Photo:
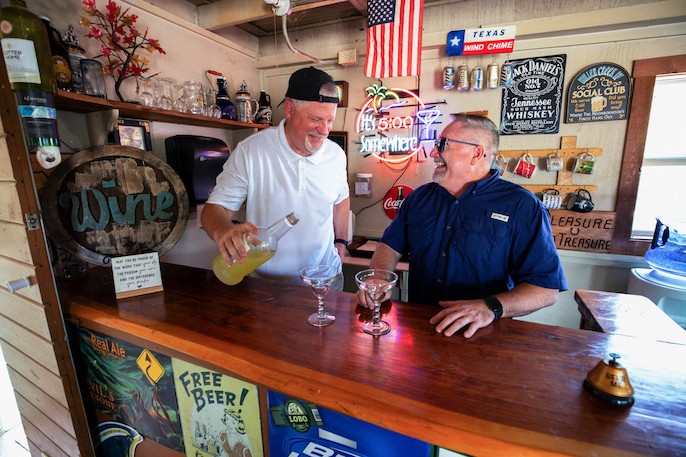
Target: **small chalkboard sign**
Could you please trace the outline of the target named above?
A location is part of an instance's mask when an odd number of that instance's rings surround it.
[[[116,297],[118,299],[139,295],[162,291],[163,289],[158,254],[155,252],[128,256],[116,257],[112,258],[112,267]]]
[[[630,79],[627,71],[621,66],[611,63],[596,63],[583,69],[573,78],[568,87],[567,102],[566,123],[575,123],[626,119],[628,112],[628,104],[630,97]]]

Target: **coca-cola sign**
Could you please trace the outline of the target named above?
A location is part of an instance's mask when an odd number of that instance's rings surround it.
[[[412,192],[413,188],[403,185],[397,185],[390,188],[385,194],[382,201],[384,213],[392,220],[395,218],[405,198]]]

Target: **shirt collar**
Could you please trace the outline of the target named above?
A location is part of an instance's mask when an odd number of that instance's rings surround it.
[[[479,192],[489,187],[496,181],[500,178],[499,174],[497,170],[491,169],[486,177],[481,180],[474,183],[469,186],[466,193]]]

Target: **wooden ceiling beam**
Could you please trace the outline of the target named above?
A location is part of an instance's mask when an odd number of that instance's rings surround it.
[[[262,1],[228,0],[221,0],[209,4],[198,6],[198,25],[208,30],[217,30],[226,27],[261,20],[272,17],[273,14],[271,6]],[[316,8],[325,7],[341,3],[348,3],[349,0],[303,0],[296,6],[292,7],[291,12],[300,12]],[[366,1],[362,0],[354,0],[349,2],[357,8],[356,3],[364,3],[366,8]]]

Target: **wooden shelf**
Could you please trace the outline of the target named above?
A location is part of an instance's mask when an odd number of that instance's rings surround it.
[[[62,110],[81,113],[86,113],[118,109],[120,117],[125,117],[178,124],[227,129],[244,129],[248,128],[261,129],[269,127],[261,124],[240,122],[221,119],[154,108],[118,101],[93,97],[64,91],[59,91],[55,101],[57,110]]]

